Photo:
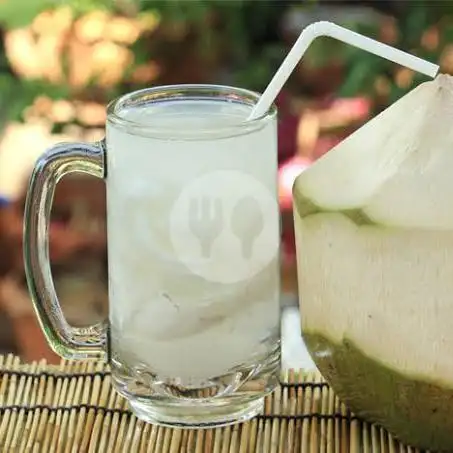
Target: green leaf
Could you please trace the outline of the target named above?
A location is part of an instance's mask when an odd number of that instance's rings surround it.
[[[0,22],[4,24],[9,29],[23,27],[29,25],[38,14],[49,6],[51,2],[44,0],[4,0],[0,2]]]
[[[375,78],[377,74],[381,73],[387,62],[378,57],[370,54],[363,54],[361,58],[357,60],[354,64],[347,68],[347,74],[345,82],[342,85],[339,91],[339,96],[350,97],[362,93],[368,92],[372,89]]]
[[[422,0],[415,5],[410,5],[407,15],[403,19],[400,26],[400,32],[401,40],[405,48],[408,47],[418,46],[420,38],[423,32],[429,25],[428,20],[427,7]]]

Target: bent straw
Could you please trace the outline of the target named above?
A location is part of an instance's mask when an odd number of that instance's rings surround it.
[[[256,119],[262,116],[267,112],[290,75],[312,42],[312,41],[321,36],[328,36],[369,52],[408,68],[434,78],[439,70],[439,66],[415,56],[380,42],[362,35],[330,22],[324,21],[320,21],[307,26],[301,33],[297,40],[250,114],[248,120]]]

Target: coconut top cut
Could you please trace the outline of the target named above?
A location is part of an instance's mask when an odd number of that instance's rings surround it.
[[[406,227],[419,227],[439,229],[449,229],[453,227],[453,214],[452,203],[448,195],[453,192],[453,76],[439,75],[435,80],[421,84],[389,107],[343,141],[303,173],[296,181],[294,188],[295,196],[307,198],[322,210],[340,210],[361,209],[374,223]]]

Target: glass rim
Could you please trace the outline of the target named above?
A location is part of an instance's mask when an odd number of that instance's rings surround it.
[[[121,114],[121,110],[127,107],[129,102],[132,108],[159,100],[171,102],[172,100],[192,95],[195,97],[204,95],[206,99],[224,98],[224,103],[231,99],[245,106],[250,106],[250,112],[262,94],[246,89],[224,85],[208,84],[176,84],[151,87],[127,93],[111,101],[107,106],[107,122],[129,131],[141,131],[147,135],[155,135],[170,134],[175,132],[174,126],[153,126],[124,118]],[[211,127],[207,129],[202,129],[198,132],[201,134],[206,132],[219,133],[235,131],[235,135],[251,131],[265,121],[275,117],[277,113],[277,108],[274,103],[265,114],[255,119],[221,126]],[[182,129],[178,126],[178,136],[186,134],[193,136],[193,129]]]

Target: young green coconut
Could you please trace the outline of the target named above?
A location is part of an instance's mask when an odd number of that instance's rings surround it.
[[[405,443],[424,449],[453,451],[453,76],[441,75],[434,80],[420,85],[361,128],[297,177],[293,190],[297,253],[303,336],[316,364],[339,396],[356,414],[383,426]]]

